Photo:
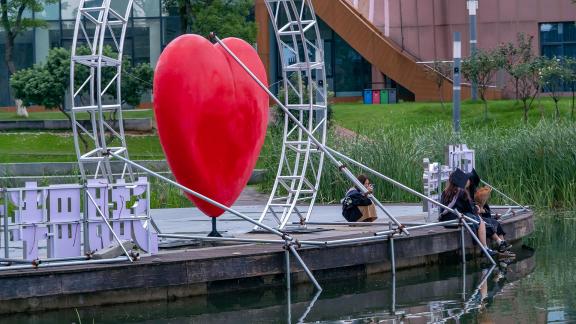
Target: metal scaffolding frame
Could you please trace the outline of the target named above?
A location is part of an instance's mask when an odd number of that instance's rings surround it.
[[[316,136],[323,145],[326,141],[327,121],[327,87],[323,43],[312,3],[308,0],[266,0],[265,3],[275,32],[282,68],[284,105],[297,116],[297,120],[306,127],[304,129],[293,123],[288,116],[284,115],[283,141],[279,165],[271,194],[259,219],[260,223],[269,216],[276,221],[280,230],[286,226],[293,215],[297,216],[301,221],[308,221],[318,192],[324,161],[324,152],[318,149],[308,134]]]
[[[434,200],[362,164],[328,147],[314,136],[292,113],[265,85],[213,32],[210,37],[219,44],[251,77],[276,103],[286,116],[307,135],[310,141],[315,144],[317,150],[322,151],[328,158],[342,173],[350,181],[366,195],[371,199],[371,201],[381,209],[397,227],[389,231],[379,232],[375,236],[384,235],[391,237],[396,234],[404,234],[409,235],[407,228],[388,212],[381,202],[376,199],[356,178],[350,171],[347,166],[337,159],[336,157],[342,158],[370,172],[400,188],[445,209],[450,212],[458,216],[458,221],[469,232],[472,237],[478,244],[487,258],[491,261],[492,264],[496,264],[486,247],[482,245],[478,237],[470,227],[468,222],[479,223],[465,215]],[[361,241],[375,240],[374,236],[366,238],[338,240],[336,242],[346,241],[363,242]],[[438,223],[428,224],[431,226],[438,226]]]
[[[314,136],[312,132],[308,130],[290,110],[290,109],[281,102],[266,86],[228,47],[225,43],[214,34],[212,32],[211,38],[221,46],[250,76],[276,103],[280,109],[284,112],[285,116],[308,137],[308,140],[315,145],[315,149],[321,151],[336,168],[354,185],[385,213],[390,220],[397,225],[396,232],[410,235],[405,226],[400,223],[387,209],[380,201],[373,196],[348,168],[347,166],[340,161],[332,154],[327,146]],[[261,222],[262,218],[258,221]]]
[[[128,158],[122,114],[121,79],[124,40],[133,2],[133,0],[124,1],[100,0],[81,0],[77,12],[71,52],[70,75],[70,87],[72,122],[75,149],[79,165],[79,170],[84,183],[89,178],[106,178],[111,184],[115,176],[112,171],[109,155],[103,152],[112,151]],[[133,181],[132,169],[124,163],[120,178],[127,176]],[[79,113],[87,113],[89,117],[88,123],[80,119]]]
[[[312,273],[302,259],[294,246],[300,246],[299,241],[287,233],[264,224],[247,216],[208,197],[162,175],[132,161],[110,150],[108,154],[136,168],[165,182],[175,186],[187,193],[224,210],[240,218],[253,224],[254,225],[280,237],[282,239],[279,243],[284,245],[285,249],[293,254],[298,262],[302,267],[317,290],[321,291],[322,289]],[[165,237],[172,236],[171,234],[159,234],[158,237]],[[259,240],[263,243],[271,243],[271,240]],[[224,238],[220,238],[210,237],[209,240],[220,239],[226,239]]]

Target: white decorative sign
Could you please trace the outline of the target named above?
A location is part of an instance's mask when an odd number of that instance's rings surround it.
[[[11,254],[21,254],[21,259],[34,260],[41,258],[53,258],[76,257],[107,247],[115,240],[102,216],[106,217],[120,240],[131,240],[143,250],[150,253],[158,253],[157,233],[152,230],[150,224],[149,195],[149,184],[146,178],[139,178],[135,183],[126,183],[122,180],[110,185],[105,179],[90,179],[85,188],[79,185],[52,185],[45,187],[38,187],[36,182],[27,182],[23,188],[7,188],[2,190],[4,196],[0,205],[0,216],[8,222],[3,221],[0,229],[2,238],[0,242],[6,258],[10,258]],[[89,199],[88,194],[95,199],[96,205]],[[84,200],[80,199],[84,194]]]

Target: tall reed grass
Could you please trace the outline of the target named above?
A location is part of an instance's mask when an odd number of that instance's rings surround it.
[[[360,130],[355,138],[341,137],[331,130],[328,145],[394,179],[422,192],[423,158],[429,158],[433,162],[444,162],[444,149],[447,144],[464,143],[476,150],[476,168],[482,178],[509,195],[520,203],[545,208],[576,208],[576,128],[574,123],[568,122],[564,123],[543,121],[534,126],[519,126],[505,129],[489,128],[474,128],[464,129],[459,137],[454,135],[449,124],[441,123],[426,127],[399,130],[393,129],[369,130],[364,132]],[[327,160],[318,197],[320,202],[336,204],[351,185],[341,175]],[[281,135],[278,129],[270,129],[267,140],[267,154],[263,154],[261,165],[269,170],[266,180],[261,186],[262,190],[269,191],[273,183],[281,147]],[[371,177],[374,183],[377,196],[385,202],[418,202],[419,199],[384,182]],[[504,202],[493,194],[494,203]],[[351,169],[355,173],[362,173],[357,169]]]

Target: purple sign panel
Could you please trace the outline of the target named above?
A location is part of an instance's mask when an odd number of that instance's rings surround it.
[[[4,191],[5,196],[0,207],[0,218],[7,219],[7,223],[2,222],[2,241],[5,257],[11,257],[10,253],[21,249],[21,258],[28,260],[34,260],[40,257],[55,258],[81,256],[85,253],[105,248],[114,243],[112,232],[104,220],[106,219],[120,240],[131,240],[143,250],[150,253],[157,253],[158,249],[157,235],[150,226],[149,195],[149,182],[143,177],[132,183],[125,183],[123,179],[114,184],[109,184],[106,180],[100,179],[89,180],[85,188],[79,185],[54,185],[39,188],[35,182],[27,182],[24,188],[9,188]],[[83,206],[81,198],[84,194]]]

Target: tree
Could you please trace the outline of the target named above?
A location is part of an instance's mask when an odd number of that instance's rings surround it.
[[[535,57],[532,51],[532,47],[534,36],[524,34],[520,32],[517,36],[517,44],[510,42],[509,43],[500,45],[497,49],[502,58],[502,67],[513,79],[515,94],[515,98],[519,100],[519,88],[520,76],[515,73],[520,71],[515,69],[517,66],[533,62]]]
[[[65,101],[66,91],[69,87],[70,77],[70,51],[63,48],[52,48],[49,52],[46,62],[27,69],[20,70],[13,74],[10,81],[10,85],[18,98],[22,99],[25,105],[37,104],[49,109],[58,109],[72,122],[71,115],[65,108]],[[149,64],[145,63],[133,66],[128,58],[124,58],[122,64],[123,76],[121,80],[122,102],[134,106],[140,104],[142,95],[150,90],[152,86],[153,71]],[[75,83],[78,88],[89,75],[89,69],[78,65],[75,74],[76,78]],[[115,74],[113,69],[105,69],[103,73],[103,84],[108,84]],[[116,97],[116,88],[111,86],[107,94]],[[86,48],[81,48],[77,51],[80,55],[91,52]],[[104,50],[104,55],[111,56],[111,48],[107,46]],[[82,139],[86,148],[87,143]],[[110,117],[115,120],[115,115]]]
[[[524,122],[528,123],[528,113],[532,106],[533,102],[540,90],[539,75],[541,60],[535,58],[529,61],[521,63],[517,63],[512,66],[510,70],[511,75],[515,76],[516,83],[517,98],[523,102]]]
[[[71,120],[70,115],[64,110],[65,92],[68,87],[70,63],[70,54],[68,50],[61,48],[53,48],[49,52],[46,63],[37,65],[31,68],[20,70],[13,74],[10,80],[10,84],[14,92],[16,97],[23,100],[24,104],[28,106],[34,104],[42,105],[48,109],[57,109],[64,113],[69,120]]]
[[[30,28],[39,27],[46,27],[47,25],[44,20],[28,18],[25,14],[26,11],[39,12],[44,11],[44,4],[57,3],[59,0],[0,0],[0,15],[1,25],[5,33],[5,62],[10,74],[16,73],[16,67],[13,59],[14,55],[14,43],[16,38]]]
[[[424,70],[428,78],[432,80],[436,84],[439,97],[442,108],[444,108],[443,86],[446,80],[447,80],[447,76],[451,74],[452,70],[452,63],[440,61],[433,61],[431,66],[425,66]]]
[[[544,91],[547,92],[554,102],[555,106],[555,118],[560,118],[559,102],[561,98],[561,94],[564,90],[564,86],[569,77],[567,69],[564,66],[564,62],[559,58],[553,57],[551,58],[543,58],[541,67],[539,73],[541,86]]]
[[[257,29],[253,17],[252,11],[254,7],[254,0],[164,0],[164,7],[169,11],[177,11],[180,18],[180,24],[181,34],[188,33],[188,32],[206,36],[211,32],[215,32],[220,38],[231,37],[231,36],[240,38],[250,43],[255,43]]]
[[[576,59],[572,58],[565,58],[566,75],[567,79],[566,82],[569,86],[571,91],[571,119],[574,120],[575,107],[576,93]]]
[[[154,72],[149,63],[140,63],[136,65],[132,65],[129,59],[124,58],[123,63],[123,73],[121,82],[122,98],[123,103],[133,106],[138,106],[141,102],[142,95],[150,91],[152,87],[153,74]]]
[[[488,120],[488,107],[486,93],[493,79],[495,74],[503,65],[503,56],[496,50],[492,50],[488,51],[484,50],[478,50],[475,54],[462,62],[462,73],[470,82],[478,84],[478,92],[484,105],[484,120]]]

